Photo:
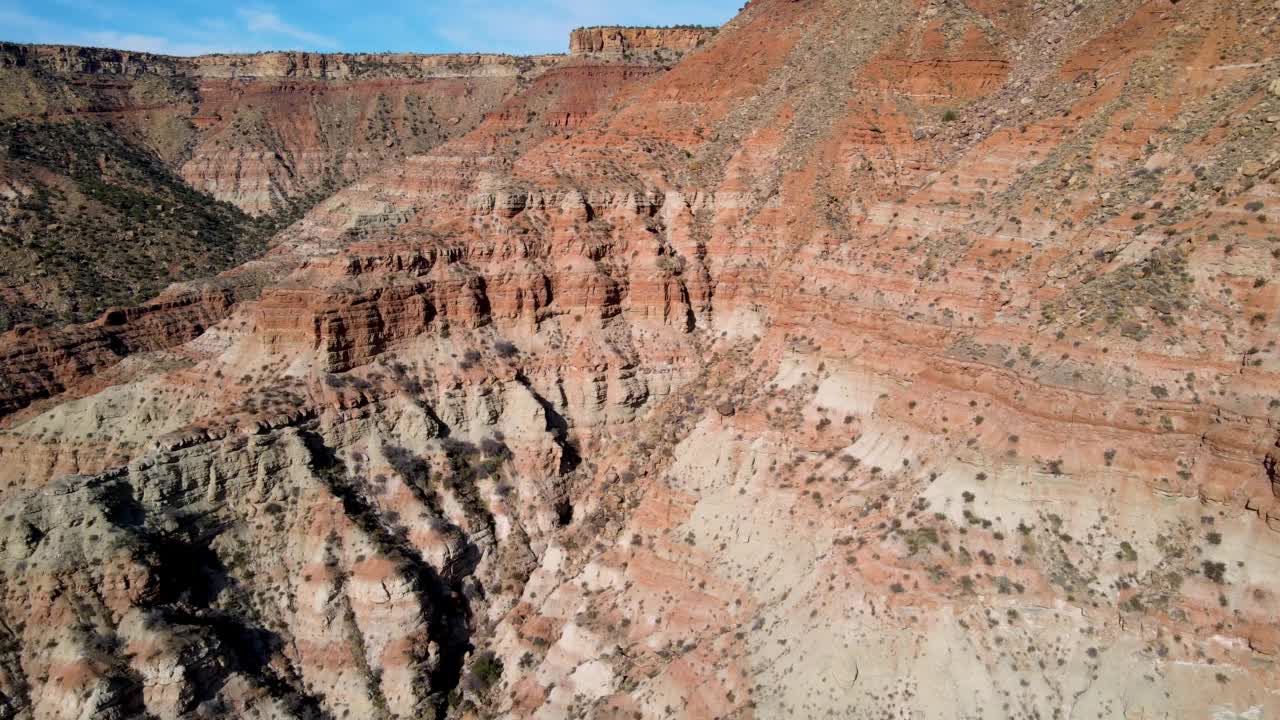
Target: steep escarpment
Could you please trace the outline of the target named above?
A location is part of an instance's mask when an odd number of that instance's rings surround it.
[[[199,138],[181,165],[181,173],[193,186],[257,214],[271,212],[299,198],[317,199],[389,162],[423,152],[467,132],[496,107],[560,60],[556,57],[458,56],[359,56],[274,53],[247,57],[213,56],[195,59],[200,101],[191,120]]]
[[[473,127],[484,113],[559,60],[553,56],[523,58],[488,55],[455,55],[268,53],[187,58],[101,49],[0,44],[0,101],[5,115],[35,121],[109,121],[117,131],[151,150],[195,188],[256,215],[285,213],[300,203],[303,207],[385,162],[428,149]]]
[[[0,110],[4,115],[28,119],[109,118],[158,154],[196,188],[256,215],[276,213],[326,194],[392,160],[427,151],[442,142],[465,134],[490,112],[549,69],[566,64],[563,56],[344,54],[282,52],[185,58],[115,50],[0,43]],[[575,66],[662,68],[702,43],[711,31],[613,28],[600,42],[571,39]],[[640,50],[624,58],[622,50]]]
[[[1280,518],[1274,466],[1278,439],[1274,205],[1280,162],[1278,11],[1250,2],[1144,0],[932,3],[891,0],[757,1],[667,73],[556,67],[463,135],[349,184],[276,238],[249,294],[186,344],[137,353],[7,417],[0,442],[1,687],[13,715],[197,717],[785,717],[1263,716],[1277,711]],[[604,96],[585,93],[603,77],[621,78]]]
[[[41,325],[88,321],[113,306],[138,304],[171,283],[211,275],[264,252],[267,238],[317,202],[356,178],[457,137],[497,115],[513,135],[533,120],[513,113],[545,113],[541,124],[562,128],[588,117],[622,86],[662,70],[682,53],[676,49],[624,60],[597,53],[575,57],[547,56],[267,53],[184,58],[101,49],[5,44],[0,44],[0,108],[7,139],[0,212],[5,264],[0,330],[25,322]]]
[[[187,341],[226,316],[237,300],[253,296],[265,285],[295,268],[304,258],[288,251],[290,243],[312,239],[313,230],[305,220],[276,239],[286,247],[261,261],[234,268],[213,281],[177,286],[162,299],[126,310],[131,288],[121,287],[109,299],[98,296],[87,308],[109,313],[116,321],[101,317],[85,326],[34,332],[27,328],[0,338],[0,351],[12,361],[1,383],[5,414],[87,382],[90,388],[97,386],[94,377],[136,350],[161,350]],[[588,121],[621,92],[662,72],[663,65],[650,63],[609,63],[576,57],[544,71],[521,92],[489,111],[473,132],[456,143],[459,152],[473,153],[499,166],[510,162],[530,145],[555,134],[568,132]],[[355,238],[402,223],[414,215],[412,207],[388,212],[386,202],[358,200],[355,206],[343,206],[346,236]],[[118,258],[111,256],[98,263],[100,275],[119,260],[125,269],[163,285],[164,276],[150,277],[132,255]],[[197,274],[218,268],[218,256],[209,254],[175,264],[185,273]],[[44,288],[44,303],[63,294],[75,297],[86,289],[50,282]],[[65,233],[82,244],[94,238],[86,236],[89,218],[78,216]],[[273,225],[259,221],[239,242],[258,238]],[[32,289],[26,276],[14,279],[15,292]],[[170,244],[156,245],[143,239],[145,248],[160,247],[171,254],[181,248]],[[30,263],[32,273],[47,272],[48,261]],[[232,228],[225,224],[215,228],[220,237]],[[146,230],[152,234],[163,227],[153,222]],[[96,264],[87,260],[72,267],[85,268]],[[51,209],[45,221],[56,219],[58,213]],[[195,323],[186,316],[197,307]],[[63,135],[52,132],[40,137],[55,138]],[[45,252],[57,249],[46,243]],[[97,284],[88,289],[99,293]],[[139,212],[149,208],[139,203]]]
[[[153,296],[169,283],[208,276],[263,253],[268,237],[320,198],[382,163],[428,148],[477,124],[486,107],[496,105],[549,60],[492,57],[326,56],[290,53],[186,59],[114,51],[5,45],[0,80],[6,100],[3,215],[4,301],[0,330],[24,322],[42,325],[89,320],[113,306],[132,305]]]
[[[24,408],[33,401],[62,393],[80,380],[91,379],[130,354],[142,351],[161,350],[193,339],[224,318],[237,301],[253,289],[210,286],[175,290],[143,305],[109,310],[92,323],[51,330],[24,325],[3,337],[4,361],[8,369],[0,394],[0,406],[6,414]]]
[[[614,55],[637,54],[685,53],[701,46],[715,34],[717,28],[697,26],[665,27],[636,27],[602,26],[576,29],[570,35],[570,53],[575,54],[585,54],[602,53]]]

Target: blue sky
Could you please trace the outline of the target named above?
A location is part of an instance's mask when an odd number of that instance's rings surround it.
[[[272,49],[299,49],[319,51],[509,52],[519,54],[566,51],[570,28],[586,25],[609,24],[645,25],[722,24],[737,12],[744,0],[645,0],[641,2],[609,0],[365,0],[278,0],[270,4],[236,0],[217,2],[187,0],[0,0],[0,41],[89,45],[184,55],[222,51],[245,52]]]

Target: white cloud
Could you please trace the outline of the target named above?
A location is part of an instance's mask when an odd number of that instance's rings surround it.
[[[338,47],[338,42],[330,37],[311,32],[284,21],[281,17],[271,10],[259,8],[254,9],[242,8],[236,12],[246,24],[248,31],[252,33],[266,33],[286,37],[305,44],[311,49],[318,48],[332,49]]]
[[[159,36],[111,31],[94,31],[83,33],[80,43],[94,46],[145,52],[167,55],[190,56],[228,51],[228,47],[221,45],[217,46],[186,42],[175,41]]]
[[[233,0],[220,6],[208,3],[201,14],[184,13],[183,2],[161,10],[139,0],[0,0],[0,40],[104,46],[177,55],[281,49],[334,50],[396,50],[529,53],[566,51],[571,27],[598,24],[669,24],[689,22],[723,22],[743,1],[737,0],[575,0],[384,0],[357,17],[344,15],[346,8],[333,0],[316,0],[288,5],[288,14],[271,4],[281,0]],[[290,20],[306,16],[307,26]]]
[[[45,19],[12,7],[4,0],[0,0],[0,27],[7,27],[17,31],[17,37],[5,38],[19,41],[96,46],[169,55],[188,56],[222,52],[246,52],[259,49],[286,49],[281,46],[290,41],[309,49],[331,50],[340,47],[336,40],[289,23],[270,8],[242,8],[235,11],[231,22],[218,18],[193,18],[182,23],[154,22],[148,32],[122,31],[111,29],[88,29]]]
[[[105,25],[80,15],[80,22],[63,22],[37,16],[10,2],[0,0],[0,39],[19,42],[89,46],[171,55],[187,56],[219,52],[244,52],[252,49],[251,44],[235,33],[217,32],[200,21],[193,25],[189,22],[182,27],[161,25],[147,32],[123,31],[108,29],[86,29],[82,24]],[[132,25],[135,21],[130,17],[120,17],[116,22]]]

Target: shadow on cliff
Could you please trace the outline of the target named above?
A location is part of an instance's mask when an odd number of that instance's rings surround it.
[[[439,648],[439,658],[435,666],[427,668],[429,699],[437,718],[443,719],[447,711],[449,694],[459,685],[466,656],[471,650],[471,613],[468,601],[462,591],[460,579],[448,583],[418,552],[408,539],[389,528],[378,511],[355,487],[344,463],[317,432],[302,430],[301,435],[310,456],[312,469],[342,503],[346,515],[373,540],[383,554],[395,562],[401,573],[410,581],[426,624],[428,636]]]
[[[136,499],[132,485],[121,476],[105,488],[100,496],[108,519],[128,534],[134,546],[134,557],[148,566],[156,583],[155,591],[139,604],[148,611],[145,622],[149,629],[164,629],[178,637],[197,635],[203,652],[196,652],[194,643],[184,660],[199,670],[186,674],[194,689],[191,705],[199,716],[218,717],[230,712],[218,693],[234,673],[257,683],[269,696],[282,702],[292,717],[308,720],[333,720],[316,698],[303,690],[301,677],[280,672],[272,660],[283,655],[285,640],[255,621],[257,617],[249,594],[212,546],[222,527],[205,515],[170,512],[155,515]],[[137,678],[138,696],[141,703],[141,678]]]

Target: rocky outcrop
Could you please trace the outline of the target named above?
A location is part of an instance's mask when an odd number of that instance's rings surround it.
[[[0,115],[63,119],[94,117],[129,123],[194,187],[256,215],[289,213],[390,162],[423,152],[465,133],[547,70],[566,66],[565,56],[362,54],[288,52],[180,57],[104,49],[0,43],[0,73],[11,74],[14,87],[27,86],[22,101],[0,99]],[[572,39],[574,68],[595,64],[604,75],[625,69],[604,64],[625,59],[637,76],[670,64],[711,36],[712,29],[610,29],[576,30]],[[577,122],[583,116],[570,114],[559,119],[560,125]],[[32,87],[42,90],[32,99]]]
[[[77,383],[100,374],[129,354],[168,348],[194,339],[225,318],[237,299],[234,291],[211,289],[174,293],[137,307],[110,309],[94,323],[59,329],[42,329],[27,325],[19,326],[0,337],[0,359],[6,369],[0,382],[0,414],[10,414],[38,400],[62,393]]]
[[[183,76],[197,81],[223,79],[264,80],[350,80],[380,78],[419,79],[437,77],[514,76],[556,63],[557,56],[551,55],[525,57],[489,54],[337,53],[289,52],[269,52],[250,54],[217,54],[189,57],[176,57],[144,52],[57,45],[29,45],[0,42],[0,69],[33,68],[59,74],[114,76],[134,78],[145,75],[168,77]]]
[[[6,42],[0,44],[0,69],[35,68],[51,72],[96,75],[134,77],[146,74],[171,77],[189,72],[191,65],[187,59],[133,51],[54,45],[31,45]]]
[[[628,53],[656,53],[662,51],[684,53],[698,48],[715,35],[717,28],[692,26],[667,28],[639,27],[599,27],[581,28],[573,30],[570,37],[570,54],[597,54],[620,55]]]
[[[554,55],[522,56],[483,54],[449,54],[427,55],[407,53],[363,54],[287,52],[269,52],[250,55],[209,55],[192,58],[193,75],[202,80],[228,79],[263,80],[306,79],[316,80],[407,79],[497,77],[515,77],[532,74],[558,63],[559,57]]]

